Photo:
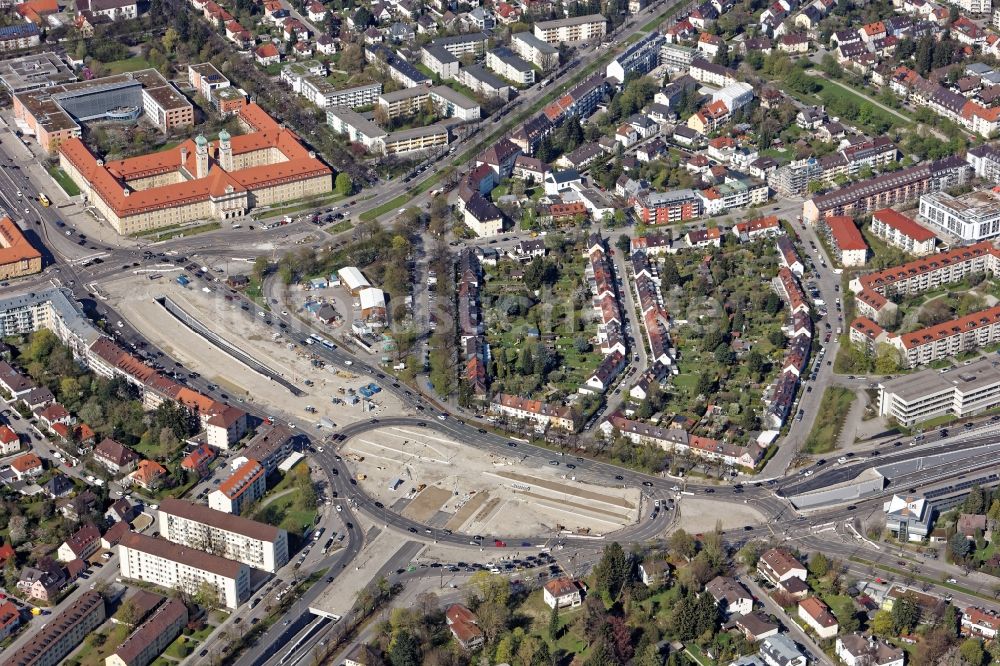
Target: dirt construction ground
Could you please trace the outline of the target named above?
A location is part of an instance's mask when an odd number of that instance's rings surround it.
[[[717,521],[721,522],[721,529],[726,530],[742,527],[746,525],[760,525],[764,523],[764,517],[759,511],[748,505],[721,502],[710,500],[683,497],[678,504],[679,519],[674,527],[693,533],[703,533],[714,528]]]
[[[556,533],[561,530],[606,534],[639,520],[640,490],[584,484],[549,466],[525,466],[520,457],[497,456],[451,440],[437,433],[417,427],[393,427],[370,431],[345,442],[341,453],[366,493],[382,501],[387,508],[434,527],[469,533],[524,536]],[[396,490],[389,489],[398,480],[402,481]]]
[[[363,411],[362,404],[333,404],[332,398],[349,399],[348,389],[356,390],[371,382],[371,377],[359,377],[351,373],[336,373],[330,365],[323,369],[312,367],[304,348],[294,345],[284,336],[273,338],[273,331],[233,302],[227,301],[216,291],[206,293],[198,289],[182,287],[167,277],[153,282],[130,275],[117,281],[103,283],[110,302],[131,326],[171,357],[216,384],[232,398],[265,404],[275,416],[300,419],[316,424],[324,416],[339,426],[380,415],[404,413],[400,403],[385,390],[374,395],[371,403],[372,411]],[[186,312],[200,320],[203,324],[303,390],[305,395],[296,397],[285,388],[252,370],[184,325],[165,310],[154,298],[167,295]],[[303,383],[307,378],[315,383],[311,388]],[[307,412],[307,406],[315,407],[316,413]],[[322,434],[323,430],[312,428],[313,433]],[[167,361],[162,362],[169,371]]]

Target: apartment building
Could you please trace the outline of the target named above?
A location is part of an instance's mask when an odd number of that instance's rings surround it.
[[[490,406],[490,412],[501,414],[514,419],[534,422],[539,430],[543,430],[549,427],[562,430],[571,431],[575,430],[575,418],[570,408],[562,405],[555,405],[539,401],[519,397],[508,394],[498,393]]]
[[[447,126],[442,123],[423,127],[416,127],[391,133],[380,139],[378,145],[381,153],[386,155],[410,153],[448,145],[450,136]]]
[[[942,415],[953,415],[957,418],[965,418],[1000,405],[1000,370],[992,365],[992,360],[984,358],[970,364],[944,372],[934,369],[928,369],[882,382],[879,387],[879,412],[881,416],[894,419],[902,425],[908,427]]]
[[[274,573],[288,562],[288,537],[284,530],[262,523],[226,513],[205,506],[168,498],[160,503],[158,511],[162,538],[181,545],[220,554],[249,566]]]
[[[807,576],[807,569],[787,551],[779,548],[774,548],[767,551],[758,559],[757,572],[774,586],[791,578],[798,578],[804,582]]]
[[[240,515],[245,508],[263,496],[266,490],[266,471],[257,460],[247,460],[208,495],[208,504],[211,509],[229,514]]]
[[[443,80],[451,79],[457,77],[460,69],[460,62],[457,56],[456,56],[444,47],[432,44],[428,44],[421,48],[421,62],[429,69]]]
[[[549,44],[572,43],[587,41],[602,41],[607,31],[607,20],[603,15],[598,14],[584,16],[572,17],[535,23],[534,28],[535,37]]]
[[[370,151],[378,152],[380,148],[380,141],[388,134],[374,123],[353,110],[343,107],[335,107],[327,110],[327,123],[335,132],[346,135],[349,141],[360,144]]]
[[[955,197],[944,192],[934,192],[920,196],[920,217],[933,229],[964,243],[973,243],[1000,236],[1000,198],[990,190],[981,190]]]
[[[730,466],[739,466],[753,468],[763,455],[763,449],[756,445],[742,446],[708,438],[691,435],[682,429],[657,427],[647,423],[628,419],[619,412],[614,412],[599,427],[606,437],[616,432],[637,444],[647,444],[659,447],[663,450],[718,461]]]
[[[1000,182],[1000,151],[992,145],[983,143],[985,144],[968,149],[966,156],[967,161],[973,169],[976,176],[990,181],[994,183]],[[1000,17],[1000,10],[994,15]]]
[[[239,562],[175,543],[165,538],[157,538],[129,531],[118,544],[121,577],[147,582],[170,590],[179,588],[191,594],[197,593],[202,584],[207,583],[218,591],[220,604],[234,610],[250,595],[250,572],[247,566]]]
[[[852,184],[825,194],[813,197],[804,202],[802,218],[806,223],[815,224],[822,217],[833,215],[861,216],[879,209],[914,200],[924,194],[941,191],[964,184],[970,179],[972,168],[958,156],[952,156],[927,164],[919,165],[880,175],[873,178]]]
[[[81,594],[76,600],[42,627],[31,639],[12,654],[5,655],[4,666],[56,666],[83,641],[87,635],[106,620],[106,609],[103,596],[92,589]]]
[[[845,216],[829,216],[819,220],[818,227],[828,241],[834,255],[834,259],[843,267],[854,267],[863,266],[867,261],[868,247],[860,231],[854,222],[853,218]]]
[[[499,47],[486,53],[486,66],[503,78],[521,86],[529,86],[535,82],[535,71],[530,64],[510,49],[505,47]]]
[[[636,199],[633,207],[636,213],[645,224],[670,224],[699,217],[702,213],[702,198],[692,189],[682,189],[666,192],[647,192]]]
[[[738,76],[736,71],[726,67],[709,62],[697,56],[690,63],[688,74],[698,82],[715,86],[720,88],[739,82]]]
[[[307,76],[301,82],[301,95],[309,101],[323,109],[339,107],[345,107],[353,109],[374,105],[382,91],[382,84],[379,82],[338,89],[323,77]]]
[[[452,117],[466,122],[479,119],[481,115],[481,107],[477,102],[445,85],[430,87],[429,92],[430,99],[439,113],[446,117]]]
[[[700,57],[700,55],[697,49],[665,41],[660,45],[660,63],[675,69],[689,69],[695,59]]]
[[[400,117],[413,115],[429,107],[430,97],[428,87],[418,86],[381,94],[378,99],[378,106],[384,111],[388,118],[393,119]]]
[[[855,304],[859,315],[881,323],[896,312],[896,305],[890,300],[894,295],[911,296],[951,283],[957,282],[974,273],[986,273],[995,274],[1000,268],[1000,253],[988,240],[975,244],[931,255],[891,268],[863,275],[850,281],[849,287],[855,296]]]
[[[584,81],[563,96],[546,106],[541,113],[553,124],[558,124],[568,118],[573,117],[585,118],[595,111],[598,105],[604,98],[610,88],[603,73],[597,73]]]
[[[473,64],[462,68],[459,73],[458,79],[460,83],[468,87],[477,94],[487,96],[499,97],[506,99],[510,97],[511,86],[507,83],[480,65]]]
[[[874,212],[872,216],[871,229],[872,233],[883,240],[889,245],[902,250],[908,254],[920,257],[932,254],[935,248],[936,238],[935,234],[909,217],[890,208],[886,208]]]
[[[160,655],[179,635],[188,621],[188,612],[184,602],[175,598],[170,598],[164,602],[126,638],[124,642],[105,661],[105,666],[146,666],[156,660]]]
[[[558,49],[550,44],[538,38],[530,32],[522,32],[511,35],[510,47],[516,54],[545,71],[555,68],[559,63]]]
[[[487,35],[481,32],[472,33],[440,38],[433,40],[430,45],[442,48],[448,51],[453,55],[457,57],[467,54],[471,54],[478,57],[484,54],[488,46],[489,39]]]
[[[927,364],[939,359],[953,357],[964,352],[990,346],[1000,341],[1000,305],[991,308],[969,314],[963,317],[908,333],[890,336],[887,341],[901,351],[905,365],[909,367]]]
[[[608,64],[606,71],[606,76],[615,78],[622,83],[629,74],[644,75],[656,68],[661,62],[662,47],[666,43],[666,39],[659,32],[654,31],[633,44]]]
[[[0,217],[0,280],[8,280],[39,273],[42,269],[42,257],[40,252],[29,242],[15,222],[9,216]]]
[[[37,25],[31,22],[23,23],[0,27],[0,52],[15,51],[29,48],[40,45],[40,31]]]

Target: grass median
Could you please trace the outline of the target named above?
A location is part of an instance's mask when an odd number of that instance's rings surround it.
[[[843,427],[846,417],[855,398],[854,394],[851,390],[841,387],[829,387],[825,390],[818,409],[818,414],[811,431],[805,442],[804,451],[811,454],[818,454],[827,453],[834,450],[837,445],[837,440]]]

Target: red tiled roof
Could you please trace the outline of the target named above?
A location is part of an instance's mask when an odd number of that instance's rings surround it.
[[[873,218],[878,220],[890,227],[895,229],[904,235],[918,242],[923,242],[934,238],[935,234],[912,219],[890,208],[886,208],[873,212]]]
[[[830,216],[825,219],[825,224],[829,227],[834,243],[839,247],[841,251],[860,250],[867,250],[868,248],[859,230],[851,217],[845,216]]]
[[[28,452],[11,461],[11,467],[20,472],[24,472],[42,467],[42,461],[37,455],[31,452]]]

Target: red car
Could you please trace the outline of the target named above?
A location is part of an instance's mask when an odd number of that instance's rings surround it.
[[[506,543],[496,538],[495,542],[495,546],[498,547],[506,547],[507,545]]]

